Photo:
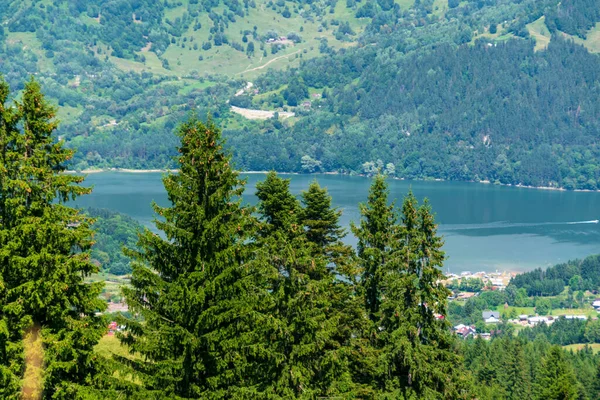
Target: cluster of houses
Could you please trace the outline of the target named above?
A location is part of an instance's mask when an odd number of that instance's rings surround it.
[[[477,333],[475,326],[471,326],[460,324],[456,326],[455,325],[454,330],[455,334],[465,339],[469,337],[473,337],[475,338],[480,337],[487,340],[491,338],[491,333]]]
[[[531,316],[523,314],[516,319],[510,319],[506,322],[527,327],[532,327],[541,323],[549,325],[556,321],[559,318],[585,320],[589,317],[585,315],[572,315],[550,316]],[[471,336],[474,337],[481,337],[488,340],[491,336],[490,333],[478,333],[474,325],[469,326],[469,325],[460,324],[453,327],[454,333],[464,339]],[[496,311],[487,310],[482,312],[482,320],[487,324],[496,324],[501,322],[500,313]]]
[[[454,282],[464,279],[481,279],[486,285],[494,290],[504,290],[508,284],[511,278],[515,275],[514,273],[498,272],[486,272],[482,271],[473,273],[469,271],[465,271],[459,274],[449,273],[446,274],[447,278],[446,283]]]

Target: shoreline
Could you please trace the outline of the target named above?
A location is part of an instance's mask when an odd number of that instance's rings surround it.
[[[493,183],[488,180],[474,181],[449,181],[439,178],[433,178],[429,179],[410,179],[414,181],[425,182],[462,182],[475,183],[487,185],[511,187],[518,188],[542,190],[568,192],[580,192],[599,193],[600,189],[596,190],[584,189],[575,189],[569,190],[563,187],[535,186],[516,184]],[[154,173],[177,173],[179,169],[140,169],[118,168],[113,168],[99,169],[93,168],[79,171],[71,170],[64,171],[64,173],[73,174],[94,174],[106,172],[131,173],[135,174]],[[355,176],[369,178],[369,175],[361,174],[351,175],[353,174],[343,173],[336,171],[313,173],[283,172],[275,171],[279,174],[284,175],[315,175],[319,174],[326,175]],[[251,175],[260,174],[266,174],[270,171],[238,171],[239,173]],[[389,179],[404,181],[406,178],[388,176]]]

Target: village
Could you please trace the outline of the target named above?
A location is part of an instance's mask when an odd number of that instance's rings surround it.
[[[518,331],[524,328],[532,328],[540,324],[551,325],[559,319],[587,321],[589,319],[595,320],[599,318],[594,314],[600,314],[600,298],[593,298],[585,303],[585,308],[567,309],[555,309],[556,315],[540,315],[534,306],[532,312],[515,315],[516,308],[509,307],[507,303],[498,307],[511,312],[502,312],[497,309],[488,309],[480,311],[480,316],[475,324],[466,324],[460,323],[453,326],[453,332],[463,339],[480,337],[488,341],[503,322],[511,325]],[[460,275],[449,273],[446,280],[441,282],[453,292],[448,299],[449,303],[464,305],[470,299],[476,298],[485,292],[500,292],[505,290],[516,273],[510,272],[474,272],[464,271]],[[487,329],[481,329],[484,325]]]

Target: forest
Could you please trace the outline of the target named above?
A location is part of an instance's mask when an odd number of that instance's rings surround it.
[[[289,190],[290,181],[271,171],[257,186],[258,203],[254,208],[241,203],[244,182],[233,167],[220,130],[210,118],[205,124],[193,115],[176,128],[179,173],[168,174],[162,179],[171,205],[154,207],[158,233],[139,228],[135,245],[124,250],[132,265],[130,284],[122,288],[130,312],[116,318],[117,353],[100,352],[97,345],[107,337],[106,303],[99,297],[103,283],[85,280],[100,269],[94,259],[94,218],[117,221],[123,217],[100,210],[83,211],[70,207],[67,201],[90,193],[82,176],[64,172],[73,152],[54,138],[56,109],[45,99],[36,80],[26,82],[22,98],[9,104],[9,85],[0,81],[0,194],[0,397],[7,399],[196,399],[299,398],[490,399],[591,399],[600,396],[600,357],[587,347],[575,353],[559,347],[580,331],[562,323],[514,335],[507,329],[496,331],[489,343],[481,338],[462,341],[450,331],[448,290],[441,282],[445,257],[431,206],[409,192],[397,206],[390,198],[385,175],[375,175],[367,200],[360,205],[361,220],[350,228],[359,241],[355,249],[341,242],[346,232],[338,225],[341,211],[331,207],[331,196],[315,180],[298,199]],[[592,328],[582,330],[585,338],[592,340]],[[96,233],[110,234],[101,223]]]
[[[55,1],[13,2],[1,3],[0,58],[4,75],[15,94],[23,90],[23,83],[32,73],[43,83],[48,97],[62,108],[58,117],[63,121],[56,134],[77,151],[68,165],[70,169],[109,168],[173,168],[177,140],[172,131],[192,109],[202,116],[210,114],[221,127],[237,169],[308,173],[327,172],[374,175],[380,165],[397,178],[481,181],[503,184],[590,190],[599,190],[598,137],[598,58],[595,45],[600,6],[596,0],[519,0],[389,2],[385,1],[308,2],[204,1]],[[231,105],[275,112],[273,119],[251,121],[231,111]],[[291,43],[280,48],[266,43],[284,35]],[[234,96],[251,79],[255,90]],[[257,65],[249,70],[226,69],[225,65]],[[290,120],[277,117],[283,111],[296,113]],[[271,65],[263,69],[253,70],[263,58]],[[279,56],[288,61],[281,64],[273,62]],[[270,15],[261,19],[258,10]]]

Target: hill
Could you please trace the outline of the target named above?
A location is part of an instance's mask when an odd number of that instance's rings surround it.
[[[393,164],[395,174],[404,178],[482,180],[506,184],[560,187],[570,189],[597,189],[599,184],[597,104],[599,41],[595,0],[541,1],[481,0],[473,1],[439,0],[285,1],[259,0],[235,1],[41,1],[13,1],[0,5],[3,30],[0,34],[2,71],[14,89],[20,90],[24,76],[36,74],[49,96],[61,106],[59,136],[79,151],[71,166],[76,169],[115,167],[130,168],[171,168],[176,142],[172,129],[191,109],[202,115],[209,113],[221,124],[240,169],[273,169],[298,172],[331,171],[369,174],[379,165]]]

